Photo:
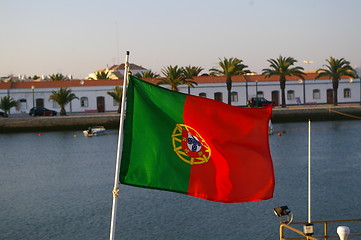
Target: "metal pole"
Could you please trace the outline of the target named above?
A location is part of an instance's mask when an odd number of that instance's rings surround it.
[[[115,172],[114,185],[113,192],[112,190],[113,195],[112,214],[111,219],[110,236],[110,240],[114,240],[115,234],[116,218],[117,208],[117,204],[119,189],[119,181],[120,161],[120,157],[122,150],[123,134],[124,116],[125,110],[126,92],[126,88],[128,79],[129,67],[129,51],[126,52],[125,68],[123,84],[122,105],[121,109],[120,120],[118,139],[118,144],[117,155]]]
[[[305,80],[301,80],[303,81],[303,104],[307,103],[306,102],[306,98],[305,85]]]
[[[32,93],[33,105],[33,109],[35,107],[35,103],[34,92],[35,87],[34,86],[30,87],[32,88]]]
[[[256,79],[256,99],[258,96],[258,81]]]
[[[246,105],[248,100],[249,100],[248,91],[248,82],[246,79]],[[361,100],[360,103],[361,105]]]
[[[309,118],[308,125],[308,223],[311,223],[311,122]]]
[[[258,98],[258,82],[256,79],[256,97],[255,95],[256,99],[255,97],[256,102],[256,106],[259,107],[259,102],[260,102]]]

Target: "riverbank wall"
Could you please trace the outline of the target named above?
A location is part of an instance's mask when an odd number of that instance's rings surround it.
[[[109,129],[115,129],[119,127],[119,120],[120,122],[119,114],[111,113],[97,114],[82,114],[78,115],[56,116],[45,116],[27,117],[23,116],[15,117],[4,118],[0,118],[0,133],[21,132],[29,132],[50,131],[85,130],[90,126],[103,126]]]
[[[361,120],[361,104],[347,104],[343,105],[336,106],[330,105],[314,105],[306,106],[308,105],[292,106],[284,108],[279,107],[273,108],[272,122],[276,123],[285,122],[299,122],[311,120],[312,121],[321,121],[344,120],[353,120],[357,119]]]
[[[91,126],[101,125],[108,129],[117,129],[119,126],[119,114],[114,112],[107,112],[103,113],[71,113],[66,116],[51,116],[31,117],[27,115],[20,115],[22,116],[13,115],[8,118],[0,118],[0,133],[21,132],[57,131],[75,130],[78,131],[84,130]],[[272,119],[271,119],[273,123],[289,122],[300,122],[309,120],[314,121],[345,120],[350,120],[361,119],[361,104],[349,104],[347,105],[341,105],[337,106],[329,105],[292,106],[287,106],[286,108],[276,107],[273,108]]]

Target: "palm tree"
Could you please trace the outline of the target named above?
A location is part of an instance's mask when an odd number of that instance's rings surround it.
[[[35,75],[33,77],[29,76],[29,80],[30,79],[36,80],[40,78],[39,76]]]
[[[99,72],[95,72],[95,77],[91,77],[90,79],[96,80],[105,79],[109,79],[110,77],[110,73],[107,71],[101,71]]]
[[[117,86],[115,86],[113,90],[114,91],[108,91],[107,94],[111,96],[114,100],[115,101],[118,103],[118,111],[116,112],[121,113],[121,107],[122,97],[122,93],[123,91],[121,87]]]
[[[17,106],[17,102],[12,98],[9,96],[5,96],[1,98],[0,99],[0,110],[1,108],[4,112],[3,118],[4,117],[8,117],[9,112],[12,107],[16,107]]]
[[[200,74],[200,72],[204,70],[202,67],[191,66],[189,65],[190,66],[182,67],[183,74],[185,75],[186,79],[192,79]],[[188,94],[190,94],[190,86],[188,86]]]
[[[139,73],[139,72],[133,75],[139,78],[156,78],[161,76],[157,73],[153,72],[150,70],[148,71],[147,71]]]
[[[157,85],[166,84],[170,85],[171,90],[174,91],[178,91],[178,85],[186,84],[190,87],[195,87],[193,86],[198,84],[194,81],[186,80],[186,76],[184,74],[183,70],[176,65],[177,66],[171,66],[171,65],[162,69],[161,71],[165,78],[162,78],[157,84]]]
[[[285,93],[286,79],[287,76],[296,76],[304,80],[303,74],[304,75],[305,74],[303,71],[303,67],[297,66],[292,68],[291,66],[292,66],[298,61],[291,57],[284,57],[280,56],[276,59],[270,59],[266,60],[270,63],[270,68],[266,69],[263,69],[262,75],[265,75],[265,77],[270,77],[274,75],[278,75],[280,84],[282,101],[281,105],[282,107],[286,107]]]
[[[65,87],[66,88],[61,88],[56,91],[53,90],[50,96],[49,95],[49,100],[52,100],[56,102],[60,105],[61,109],[59,114],[63,116],[66,115],[65,105],[66,105],[72,101],[73,100],[78,98],[73,92],[72,94],[72,90],[69,89]]]
[[[216,68],[209,69],[211,75],[224,75],[226,78],[226,83],[228,95],[228,104],[231,105],[231,100],[232,80],[232,76],[237,75],[243,75],[247,73],[250,73],[250,71],[246,69],[249,66],[242,64],[243,61],[237,58],[230,57],[229,59],[225,58],[223,60],[219,59],[219,63],[220,69],[216,69]]]
[[[58,74],[53,74],[49,76],[50,80],[55,81],[61,81],[66,79],[66,77],[60,73],[56,73]]]
[[[339,80],[340,80],[342,76],[346,76],[354,78],[358,77],[357,76],[357,74],[355,70],[350,66],[350,62],[346,61],[344,58],[338,59],[336,59],[332,57],[329,57],[331,58],[325,60],[328,62],[328,65],[323,65],[327,68],[321,68],[316,71],[317,74],[316,79],[317,79],[321,77],[328,77],[332,79],[333,89],[333,102],[334,106],[337,106],[338,102],[338,97],[337,92],[339,84]]]
[[[182,68],[183,70],[183,72],[187,79],[193,79],[193,77],[197,76],[201,73],[200,72],[204,70],[202,67],[191,66],[187,66]]]

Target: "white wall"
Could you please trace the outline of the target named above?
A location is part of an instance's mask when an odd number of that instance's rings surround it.
[[[107,91],[113,91],[114,86],[98,86],[94,87],[69,87],[73,92],[79,99],[72,100],[71,104],[67,104],[65,108],[67,112],[83,112],[86,110],[97,110],[97,96],[103,96],[105,100],[105,111],[117,111],[118,106],[114,106],[113,102],[113,98],[107,94]],[[12,108],[10,112],[12,114],[17,114],[24,113],[28,114],[30,110],[33,106],[33,94],[31,89],[10,89],[8,92],[3,90],[0,91],[0,97],[9,95],[9,96],[18,101],[21,99],[26,99],[26,109]],[[44,107],[60,112],[60,107],[55,103],[51,100],[49,100],[49,96],[51,95],[51,91],[57,89],[44,88],[39,89],[34,89],[34,95],[35,105],[37,98],[42,98],[44,101]],[[81,107],[80,101],[81,97],[88,97],[88,107]]]
[[[114,86],[98,86],[92,87],[81,86],[70,88],[79,99],[76,99],[66,106],[66,111],[70,113],[73,112],[83,112],[86,110],[97,110],[97,97],[102,95],[105,99],[105,111],[117,111],[118,106],[114,106],[112,97],[107,94],[107,91],[113,91]],[[332,84],[331,80],[305,80],[306,103],[312,103],[325,104],[327,101],[327,89],[332,89]],[[351,81],[348,79],[342,79],[339,84],[338,93],[338,103],[360,103],[360,79],[355,79]],[[207,98],[214,99],[215,92],[221,92],[223,96],[223,102],[227,104],[227,92],[225,83],[207,83],[203,84],[199,84],[193,88],[188,88],[187,84],[179,86],[179,91],[185,93],[189,90],[190,94],[198,96],[202,92],[206,93]],[[9,95],[16,100],[26,99],[25,109],[16,108],[12,108],[10,112],[12,114],[28,113],[33,105],[33,97],[31,89],[0,89],[0,97]],[[256,89],[263,92],[265,99],[272,100],[272,91],[279,91],[279,103],[281,103],[281,91],[277,80],[272,82],[248,82],[248,98],[256,96]],[[286,104],[290,105],[297,104],[296,100],[287,100],[287,91],[292,90],[295,92],[295,97],[299,97],[303,105],[303,83],[298,81],[286,81]],[[49,99],[52,90],[57,89],[43,88],[34,90],[34,98],[44,98],[44,107],[55,110],[59,112],[60,108]],[[246,106],[247,99],[246,96],[246,82],[233,82],[232,92],[238,92],[238,101],[232,103],[232,105],[239,106]],[[88,107],[80,107],[80,97],[88,97]],[[313,89],[320,89],[320,99],[313,99]],[[351,91],[351,98],[344,98],[344,89],[348,87]],[[164,85],[162,87],[168,87]]]
[[[303,88],[305,87],[305,103],[314,103],[323,104],[327,103],[327,89],[332,89],[332,84],[331,80],[306,80],[304,85],[302,81],[287,81],[285,90],[286,98],[286,104],[289,105],[297,104],[296,99],[292,100],[287,100],[287,92],[293,89],[295,98],[300,98],[302,105],[304,102],[304,92]],[[338,94],[338,103],[356,103],[360,102],[360,79],[354,79],[351,83],[349,79],[341,79],[339,83]],[[272,100],[272,91],[279,91],[279,103],[281,103],[281,91],[278,80],[271,82],[248,82],[248,99],[256,96],[256,89],[263,92],[265,99]],[[199,84],[194,88],[190,88],[190,94],[198,96],[203,92],[207,94],[207,98],[214,99],[214,92],[222,92],[223,96],[223,102],[227,104],[227,92],[225,83],[212,83],[210,84]],[[238,92],[238,102],[232,102],[232,105],[239,106],[245,106],[247,101],[246,94],[246,85],[245,81],[240,83],[233,83],[232,88],[232,92]],[[349,88],[351,91],[351,98],[344,98],[344,88]],[[320,99],[313,99],[313,90],[318,89],[320,90]],[[183,85],[179,87],[179,92],[188,93],[188,86]]]

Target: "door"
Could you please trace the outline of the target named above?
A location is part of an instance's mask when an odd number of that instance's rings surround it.
[[[272,101],[276,107],[277,106],[279,105],[279,91],[272,91]]]
[[[327,89],[327,104],[333,104],[333,89]]]
[[[36,101],[36,107],[44,107],[44,99],[42,98],[37,98]]]
[[[97,111],[100,112],[104,112],[105,110],[105,98],[103,96],[99,96],[98,98],[97,96]]]
[[[20,99],[19,102],[19,108],[20,112],[25,113],[27,109],[27,100],[25,99]]]

